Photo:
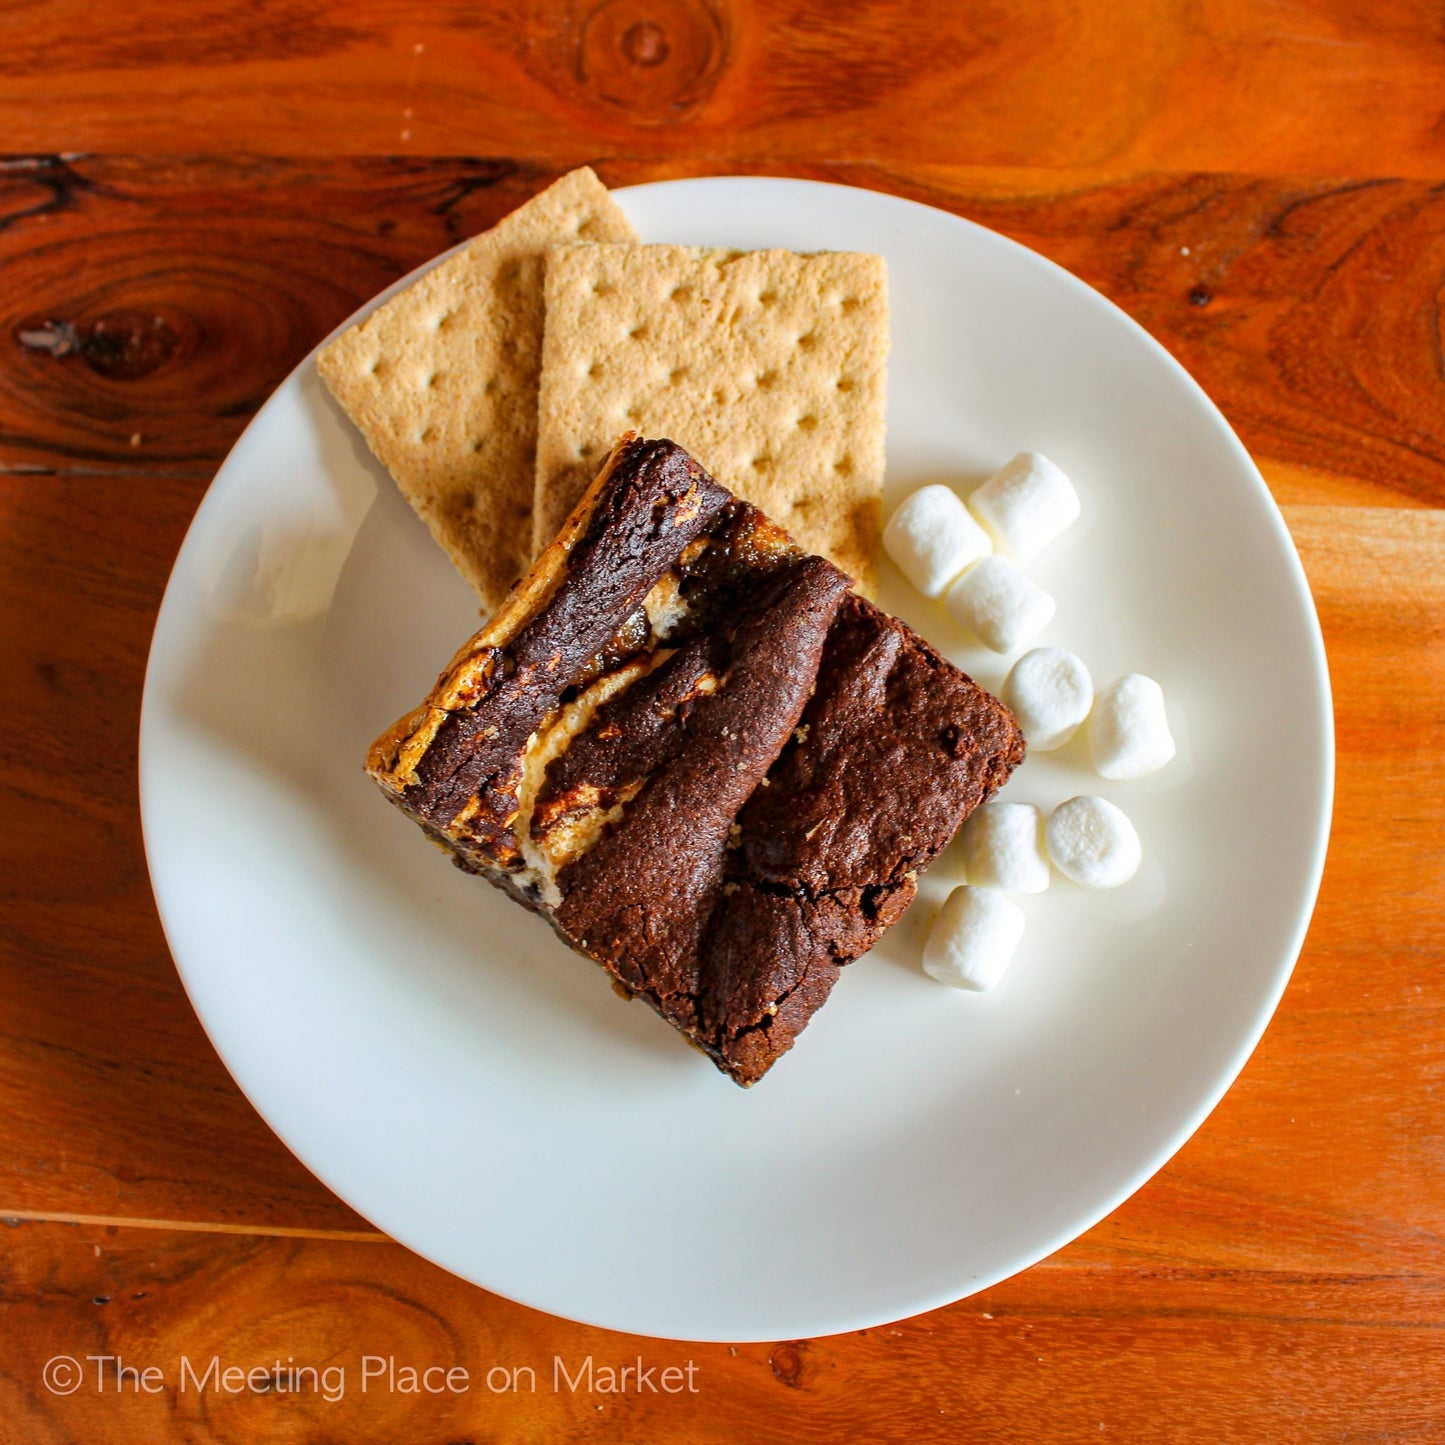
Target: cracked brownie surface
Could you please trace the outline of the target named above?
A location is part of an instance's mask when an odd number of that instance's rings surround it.
[[[563,936],[605,965],[626,988],[647,998],[662,1015],[718,1056],[698,1014],[698,1000],[707,988],[707,935],[723,886],[730,831],[744,806],[796,727],[814,683],[830,624],[849,583],[847,577],[821,558],[805,556],[773,576],[734,626],[722,630],[727,643],[717,690],[700,697],[673,722],[670,754],[609,832],[558,876],[562,897],[553,917]]]
[[[367,771],[466,869],[482,874],[546,917],[568,944],[601,964],[624,991],[643,998],[739,1083],[753,1084],[785,1052],[833,987],[841,967],[870,948],[913,899],[917,876],[1023,758],[1023,738],[1010,712],[904,625],[849,591],[849,579],[829,562],[804,553],[758,510],[735,499],[674,443],[627,437],[615,448],[567,526],[495,618],[461,649],[427,700],[373,745]]]
[[[765,1072],[827,997],[841,967],[871,948],[914,899],[917,874],[946,846],[965,818],[1000,787],[1023,757],[1023,741],[1011,714],[903,624],[855,595],[845,597],[830,630],[812,699],[776,764],[739,814],[728,878],[708,933],[702,974],[708,981],[701,1014],[720,1062],[735,1077],[748,1082]]]

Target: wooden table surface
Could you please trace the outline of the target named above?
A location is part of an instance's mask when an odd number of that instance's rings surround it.
[[[0,1441],[874,1441],[1415,1441],[1445,1436],[1445,359],[1445,23],[1435,0],[858,0],[531,0],[413,4],[398,0],[7,0],[0,21],[0,680]],[[174,554],[215,468],[258,404],[320,337],[377,289],[585,160],[611,182],[742,171],[828,178],[915,198],[985,223],[1052,257],[1122,305],[1192,370],[1244,438],[1280,502],[1315,591],[1333,674],[1340,759],[1333,839],[1314,925],[1277,1017],[1234,1088],[1182,1152],[1114,1216],[1035,1269],[950,1308],[855,1335],[734,1347],[642,1340],[571,1325],[467,1286],[377,1235],[290,1156],[229,1080],[186,1002],[158,924],[143,861],[135,792],[138,706],[149,636]],[[575,1370],[589,1354],[597,1364],[695,1365],[695,1394],[552,1390],[554,1356]],[[180,1356],[197,1364],[346,1366],[342,1398],[259,1377],[234,1391],[179,1389]],[[362,1355],[469,1371],[470,1390],[419,1395],[360,1381]],[[43,1367],[53,1355],[118,1357],[147,1378],[92,1364],[73,1394],[47,1388]],[[487,1387],[495,1366],[537,1370],[537,1392]]]

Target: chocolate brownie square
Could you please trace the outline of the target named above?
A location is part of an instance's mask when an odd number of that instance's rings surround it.
[[[624,437],[563,530],[494,619],[460,650],[428,699],[374,744],[366,767],[376,782],[465,868],[486,877],[547,918],[565,942],[603,966],[623,992],[642,997],[738,1083],[752,1084],[768,1070],[827,997],[842,966],[870,948],[913,898],[917,875],[1023,758],[1023,738],[1010,712],[902,624],[849,591],[849,579],[828,561],[806,554],[758,510],[732,496],[676,444]]]

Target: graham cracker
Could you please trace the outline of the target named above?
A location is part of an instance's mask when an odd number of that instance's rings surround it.
[[[804,547],[831,560],[855,579],[866,596],[873,593],[884,467],[886,358],[889,344],[886,269],[882,257],[853,253],[744,252],[661,245],[567,244],[549,250],[546,268],[546,321],[539,406],[533,549],[542,549],[560,528],[618,435],[629,430],[672,439],[694,454],[717,479],[787,529]]]
[[[494,610],[531,561],[537,402],[544,315],[543,280],[546,248],[561,241],[625,241],[636,234],[594,173],[585,166],[564,176],[326,346],[316,358],[321,377],[488,610]]]

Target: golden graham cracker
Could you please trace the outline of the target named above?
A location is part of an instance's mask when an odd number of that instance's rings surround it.
[[[534,549],[541,550],[561,526],[619,433],[630,430],[678,441],[722,483],[767,513],[808,549],[831,559],[871,595],[874,585],[884,453],[886,360],[889,341],[885,262],[878,256],[850,253],[742,252],[661,245],[567,244],[549,251],[546,269],[546,321],[539,402]]]
[[[488,610],[494,610],[531,561],[537,394],[543,327],[544,251],[555,243],[585,239],[615,241],[634,237],[630,224],[590,168],[567,174],[323,348],[316,360],[321,377]]]

